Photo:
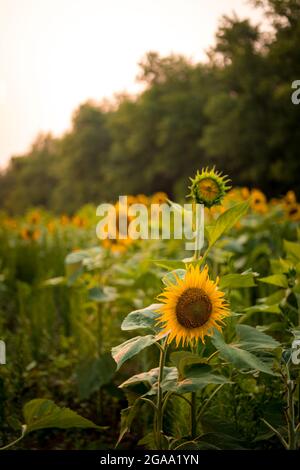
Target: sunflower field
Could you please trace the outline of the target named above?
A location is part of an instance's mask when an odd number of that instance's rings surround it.
[[[206,169],[197,173],[190,187],[190,201],[205,205],[204,247],[194,253],[186,252],[183,240],[139,240],[111,238],[101,241],[96,237],[96,207],[85,205],[72,217],[63,214],[59,217],[39,208],[28,211],[24,216],[12,218],[2,212],[0,216],[0,334],[2,351],[6,356],[0,367],[0,449],[159,449],[168,450],[191,449],[298,449],[300,445],[300,346],[300,206],[293,191],[270,201],[258,188],[236,188],[218,172]],[[180,211],[182,206],[169,200],[165,193],[128,196],[129,204],[141,203],[150,209],[152,204],[168,204]]]

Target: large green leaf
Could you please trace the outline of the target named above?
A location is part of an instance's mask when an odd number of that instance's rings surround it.
[[[27,433],[41,429],[50,428],[61,428],[65,429],[72,428],[90,428],[103,429],[91,421],[79,415],[75,412],[68,408],[62,408],[56,405],[53,401],[45,399],[35,399],[25,404],[23,412],[26,428],[25,433]]]
[[[136,400],[133,405],[121,410],[121,415],[120,432],[118,440],[116,444],[116,448],[118,446],[124,437],[126,433],[130,431],[131,426],[138,413],[139,412],[142,405],[142,403],[140,400]]]
[[[255,273],[251,272],[246,272],[239,274],[235,273],[229,274],[222,276],[220,280],[219,287],[220,289],[224,289],[229,288],[229,289],[238,288],[242,288],[253,287],[256,285],[254,281]]]
[[[272,370],[270,364],[262,360],[250,352],[240,348],[238,344],[228,344],[224,341],[223,337],[219,331],[215,331],[212,341],[214,345],[219,351],[221,357],[239,369],[259,371],[272,375],[276,375]]]
[[[185,264],[183,261],[179,260],[174,260],[162,259],[160,260],[153,260],[154,263],[158,266],[170,271],[177,269],[185,269]]]
[[[262,282],[280,287],[284,288],[288,288],[288,282],[287,277],[283,274],[275,274],[262,278],[260,278],[259,281]]]
[[[261,312],[265,313],[280,314],[281,312],[280,308],[278,304],[279,303],[277,303],[270,305],[264,304],[260,304],[254,305],[245,309],[244,312],[249,316],[254,313]]]
[[[108,384],[111,380],[113,376],[116,369],[116,364],[109,352],[107,352],[97,358],[93,358],[89,360],[85,360],[80,363],[76,371],[79,394],[79,399],[88,399],[94,392],[98,390],[104,385]]]
[[[146,393],[148,389],[148,395],[155,394],[157,393],[157,384],[158,380],[159,368],[157,367],[145,372],[140,373],[133,376],[120,385],[120,388],[132,388],[138,385],[142,385],[146,387],[143,393]],[[169,389],[171,383],[176,383],[177,379],[177,371],[175,367],[164,367],[163,374],[164,386],[168,385]]]
[[[180,378],[184,378],[188,372],[192,367],[192,366],[200,364],[204,364],[208,361],[206,360],[208,359],[202,358],[200,356],[188,351],[176,351],[171,354],[170,357],[171,362],[175,364],[178,370],[179,376]]]
[[[157,320],[158,316],[158,312],[157,311],[162,304],[151,304],[151,305],[142,309],[136,310],[129,313],[123,321],[121,327],[122,330],[127,331],[139,329],[149,329],[156,332],[160,329],[156,325]]]
[[[293,256],[291,257],[297,261],[299,261],[300,259],[300,243],[292,242],[285,240],[284,241],[284,248],[287,254]]]
[[[237,324],[236,329],[237,333],[240,339],[241,340],[239,344],[241,348],[248,351],[263,350],[271,350],[280,347],[280,343],[274,339],[270,336],[262,332],[251,326],[241,324]]]
[[[157,382],[158,378],[159,369],[158,367],[150,370],[149,371],[140,373],[133,376],[128,379],[119,386],[121,388],[127,388],[137,384],[144,384],[149,388],[150,388]]]
[[[213,384],[220,384],[231,383],[228,379],[223,376],[211,372],[205,368],[201,373],[198,369],[198,377],[188,377],[184,379],[177,382],[168,380],[168,382],[164,381],[162,383],[162,387],[166,389],[177,393],[182,394],[190,392],[195,392],[204,388],[208,385]]]
[[[131,358],[147,347],[155,343],[158,339],[153,335],[148,335],[144,336],[138,336],[128,340],[121,344],[113,348],[112,349],[112,355],[114,359],[117,364],[117,370],[129,359]]]
[[[209,248],[211,248],[221,236],[229,230],[238,222],[240,218],[246,214],[249,208],[249,203],[250,202],[246,201],[235,205],[219,216],[215,223],[208,231],[208,240]]]

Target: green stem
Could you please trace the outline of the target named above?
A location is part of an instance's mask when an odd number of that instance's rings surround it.
[[[162,449],[162,444],[163,422],[163,393],[161,385],[163,378],[164,368],[166,356],[167,346],[167,338],[166,338],[163,346],[160,352],[158,383],[157,401],[156,410],[156,418],[154,421],[154,428],[155,428],[154,432],[156,437],[157,447],[158,451]]]
[[[204,403],[198,412],[197,418],[199,421],[199,419],[203,414],[208,405],[211,401],[213,398],[223,386],[225,384],[220,384],[212,393],[209,397]]]
[[[196,438],[197,434],[197,399],[196,392],[192,392],[191,395],[191,437],[192,439]]]
[[[16,444],[23,439],[24,436],[26,431],[26,430],[25,426],[22,432],[21,436],[14,441],[8,444],[7,445],[0,448],[0,452],[2,450],[4,450],[8,449]]]
[[[97,305],[97,351],[98,357],[100,357],[102,353],[103,349],[103,333],[102,310],[102,306],[99,302]],[[103,391],[102,387],[101,387],[98,392],[97,397],[97,413],[101,421],[103,418]]]
[[[293,391],[294,384],[292,380],[290,378],[289,368],[287,365],[287,404],[288,408],[287,413],[288,437],[288,446],[289,450],[296,450],[297,446],[296,443],[295,420],[295,415]]]
[[[196,392],[191,392],[191,401],[190,420],[190,430],[191,438],[193,439],[196,437],[197,433],[197,396]],[[197,354],[197,346],[193,346],[192,348],[192,352],[193,354]]]

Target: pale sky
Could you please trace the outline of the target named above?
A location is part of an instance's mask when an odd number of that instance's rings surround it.
[[[123,91],[136,92],[139,88],[135,81],[138,70],[137,64],[147,50],[157,51],[161,54],[181,53],[197,61],[205,58],[205,50],[213,44],[218,22],[222,14],[229,14],[235,11],[241,18],[250,17],[256,24],[261,16],[247,1],[241,0],[32,0],[0,0],[0,166],[5,165],[11,155],[25,152],[40,131],[50,131],[55,135],[59,135],[70,126],[71,114],[80,103],[88,99],[100,100],[105,97],[110,98],[114,93]]]

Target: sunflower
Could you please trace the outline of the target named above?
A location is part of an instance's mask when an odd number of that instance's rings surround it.
[[[38,229],[34,230],[30,228],[22,228],[20,234],[22,239],[25,240],[32,241],[36,241],[40,238],[41,234],[41,233]]]
[[[163,192],[157,192],[152,196],[151,201],[152,204],[162,204],[167,202],[168,198],[167,194]]]
[[[61,225],[65,225],[64,226],[69,224],[70,222],[70,220],[68,216],[66,215],[62,215],[60,219],[60,221]]]
[[[39,211],[34,211],[30,213],[27,218],[29,223],[34,225],[39,223],[41,219],[41,215]]]
[[[123,253],[126,251],[127,247],[127,240],[121,240],[111,239],[107,238],[109,239],[104,239],[102,243],[104,248],[108,249],[109,250],[114,253]]]
[[[159,309],[160,316],[158,320],[158,324],[163,325],[163,333],[169,333],[168,343],[175,339],[177,347],[182,340],[183,347],[185,343],[195,344],[199,339],[204,343],[204,336],[212,336],[214,327],[220,331],[221,328],[218,322],[222,323],[222,319],[229,315],[228,305],[224,298],[224,293],[218,290],[217,283],[209,279],[207,265],[201,272],[199,266],[190,265],[187,270],[184,279],[179,279],[176,275],[177,283],[173,283],[166,287],[164,291],[158,298],[164,303]]]
[[[141,204],[143,204],[147,206],[149,203],[149,199],[146,195],[142,194],[138,194],[136,197],[136,203]]]
[[[73,225],[79,228],[85,227],[86,225],[86,220],[82,217],[78,215],[75,215],[72,219],[72,221]]]
[[[248,200],[250,196],[250,192],[248,188],[246,187],[242,187],[241,190],[240,189],[242,199],[247,200]]]
[[[207,207],[212,207],[212,206],[220,204],[226,193],[226,191],[230,189],[230,186],[226,184],[230,182],[226,175],[222,175],[222,173],[215,171],[215,167],[210,170],[206,169],[202,169],[201,174],[198,170],[194,179],[190,178],[192,183],[192,184],[189,188],[191,191],[189,195],[198,203],[203,204]]]
[[[295,205],[297,203],[297,199],[294,191],[291,190],[287,192],[287,193],[284,197],[284,201],[287,206],[291,205]]]
[[[256,212],[261,214],[265,214],[268,210],[267,199],[263,192],[258,189],[252,189],[251,192],[250,204],[252,209]]]
[[[300,204],[293,204],[288,207],[286,212],[288,217],[291,221],[296,221],[294,222],[300,221]]]
[[[262,204],[266,204],[267,200],[266,197],[263,192],[258,189],[254,189],[252,190],[251,191],[251,207],[255,209],[256,207]]]

